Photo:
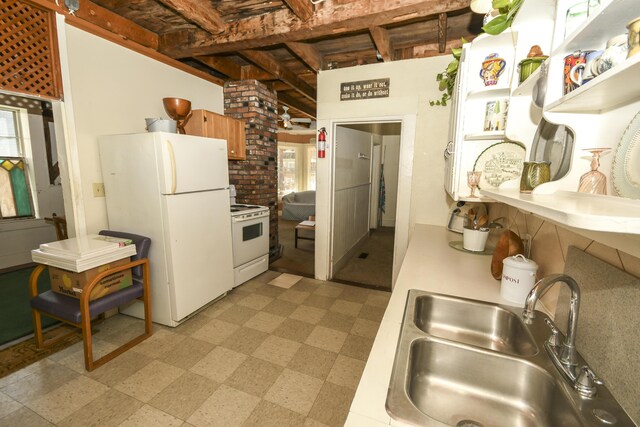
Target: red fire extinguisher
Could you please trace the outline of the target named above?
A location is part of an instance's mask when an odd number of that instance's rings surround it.
[[[325,158],[326,142],[326,130],[323,126],[318,132],[319,132],[318,137],[318,142],[317,157],[320,158]]]

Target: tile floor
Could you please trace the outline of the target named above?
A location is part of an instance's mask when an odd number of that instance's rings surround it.
[[[154,336],[90,374],[84,370],[82,347],[80,343],[0,380],[0,426],[231,426],[342,426],[347,414],[390,294],[382,292],[304,278],[288,289],[266,284],[280,273],[267,272],[233,290],[229,295],[175,329],[154,324]],[[118,314],[97,327],[94,346],[97,353],[109,351],[123,340],[138,334],[142,327],[141,320]]]

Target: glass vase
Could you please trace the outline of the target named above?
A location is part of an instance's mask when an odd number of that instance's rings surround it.
[[[607,188],[607,181],[606,177],[602,172],[598,171],[600,164],[600,155],[612,149],[608,148],[592,148],[584,150],[592,154],[591,165],[591,171],[588,172],[581,176],[578,191],[580,192],[592,194],[606,195],[607,193],[606,186]]]

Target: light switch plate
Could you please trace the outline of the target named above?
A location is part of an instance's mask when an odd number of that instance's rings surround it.
[[[104,183],[93,183],[93,196],[96,197],[105,197],[105,190]]]

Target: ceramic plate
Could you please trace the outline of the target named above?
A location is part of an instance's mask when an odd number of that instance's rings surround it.
[[[497,188],[501,184],[506,181],[518,178],[521,176],[526,151],[524,146],[518,143],[512,142],[500,142],[489,147],[482,152],[475,161],[473,171],[482,171],[481,179],[478,188]]]
[[[612,169],[612,177],[613,185],[619,196],[635,199],[640,199],[640,170],[637,166],[640,162],[640,113],[638,113],[629,124],[622,137],[616,149]]]
[[[551,181],[555,181],[565,176],[570,167],[574,139],[574,135],[571,129],[563,125],[558,125],[552,124],[542,119],[535,134],[530,156],[530,161],[546,161],[550,162]]]

